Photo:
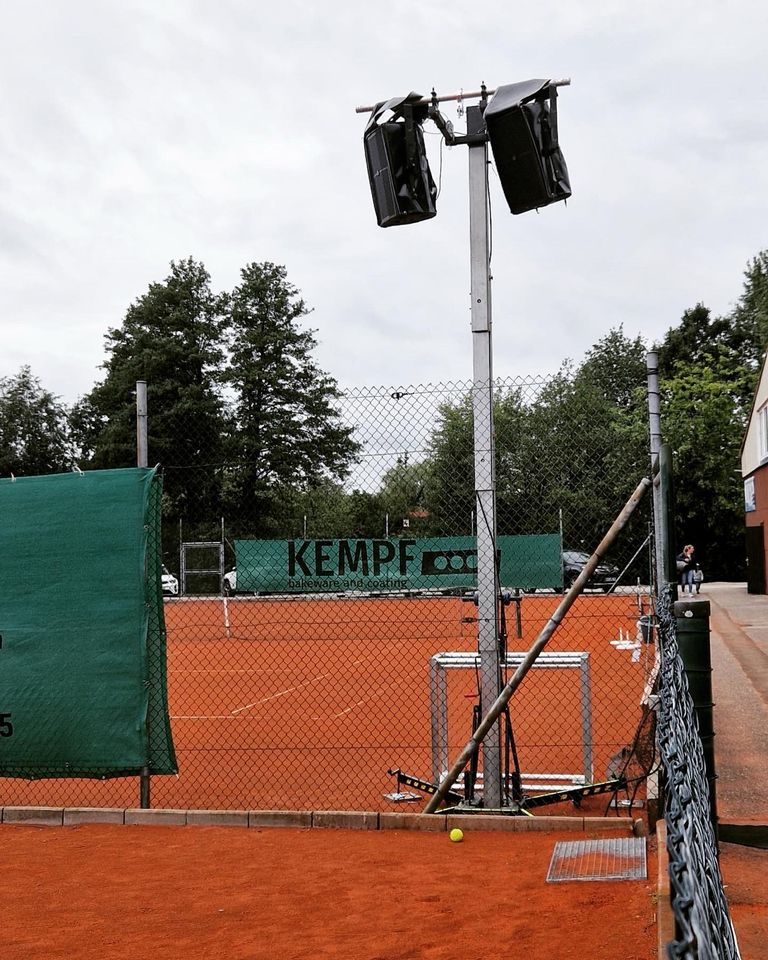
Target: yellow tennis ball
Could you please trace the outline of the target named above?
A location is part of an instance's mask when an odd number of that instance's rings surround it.
[[[462,830],[458,828],[455,828],[450,831],[449,837],[452,842],[459,842],[463,841],[464,835]]]

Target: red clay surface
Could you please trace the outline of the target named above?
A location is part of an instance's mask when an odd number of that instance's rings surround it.
[[[169,697],[180,776],[152,778],[152,806],[179,808],[394,809],[383,796],[396,788],[387,768],[396,767],[429,780],[433,778],[429,681],[429,657],[440,651],[476,651],[476,606],[455,598],[241,599],[229,601],[226,614],[222,599],[185,600],[167,603]],[[638,615],[637,596],[592,595],[579,598],[547,649],[589,652],[594,780],[604,780],[610,757],[634,738],[644,683],[653,662],[654,647],[646,644],[638,653],[611,645],[622,633],[634,640]],[[532,670],[511,702],[511,714],[523,773],[584,773],[580,681],[578,670]],[[137,806],[137,780],[1,782],[0,804]],[[453,670],[449,677],[449,752],[452,760],[470,737],[472,706],[477,702],[474,670]],[[527,651],[561,598],[539,594],[522,598],[519,636],[514,604],[507,608],[510,650]]]
[[[498,960],[521,956],[529,960],[649,960],[656,955],[654,885],[649,881],[544,882],[556,839],[574,839],[574,835],[467,832],[464,843],[451,843],[446,835],[401,831],[278,830],[104,826],[54,828],[2,825],[0,831],[3,868],[3,915],[0,927],[0,955],[6,960],[142,960],[156,956],[168,960],[297,960],[327,958],[361,960]],[[657,870],[652,841],[649,852],[649,877]]]

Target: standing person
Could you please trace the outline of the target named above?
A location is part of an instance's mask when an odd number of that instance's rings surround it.
[[[677,564],[677,568],[680,574],[680,580],[682,587],[682,592],[685,593],[686,585],[691,595],[694,591],[694,574],[696,566],[695,553],[693,545],[689,544],[684,547],[682,552],[676,558]]]
[[[693,579],[696,593],[699,594],[704,577],[704,573],[700,561],[700,557],[697,553],[697,558],[694,564],[694,570]]]

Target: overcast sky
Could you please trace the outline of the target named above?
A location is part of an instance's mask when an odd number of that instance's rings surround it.
[[[106,330],[119,325],[129,304],[168,273],[169,261],[191,255],[208,266],[215,289],[231,289],[248,261],[281,262],[314,311],[309,320],[319,339],[317,359],[344,386],[430,383],[470,379],[467,147],[443,148],[438,217],[420,224],[384,229],[376,226],[361,143],[365,120],[354,107],[414,91],[442,95],[539,77],[571,77],[559,100],[560,137],[574,193],[570,202],[513,218],[492,172],[495,373],[503,376],[551,372],[567,357],[577,359],[614,325],[652,341],[677,322],[685,309],[702,300],[716,313],[728,311],[740,293],[746,263],[768,244],[768,114],[766,110],[768,7],[763,0],[648,0],[470,4],[453,0],[379,3],[240,0],[4,0],[0,6],[0,376],[13,375],[26,363],[48,388],[68,402],[88,391],[101,374]],[[440,137],[429,135],[430,161],[437,180]],[[461,128],[454,103],[443,112]]]

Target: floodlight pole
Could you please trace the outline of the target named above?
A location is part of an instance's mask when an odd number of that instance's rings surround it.
[[[438,97],[435,91],[415,103],[429,106],[429,116],[436,124],[449,145],[467,144],[469,149],[469,191],[471,290],[471,326],[473,342],[473,384],[474,450],[477,563],[478,635],[478,652],[480,660],[481,715],[485,716],[500,694],[501,680],[499,592],[496,533],[495,445],[494,441],[490,254],[488,194],[488,135],[483,115],[489,95],[496,92],[481,84],[481,90]],[[498,810],[502,805],[501,750],[500,723],[498,714],[483,738],[483,794],[485,807]],[[437,105],[444,101],[478,98],[481,104],[466,107],[467,136],[456,136],[452,125],[438,112]],[[371,113],[376,106],[358,106],[356,113]],[[549,81],[555,87],[570,85],[570,79]]]
[[[493,393],[491,295],[488,200],[488,143],[483,116],[484,100],[482,104],[467,107],[467,139],[469,154],[469,211],[471,286],[471,322],[473,353],[473,380],[474,456],[477,545],[478,652],[480,660],[480,709],[483,716],[500,694],[498,575],[496,545],[496,509],[495,452],[493,414]],[[486,808],[499,809],[502,803],[500,726],[498,720],[483,741],[483,803]]]

